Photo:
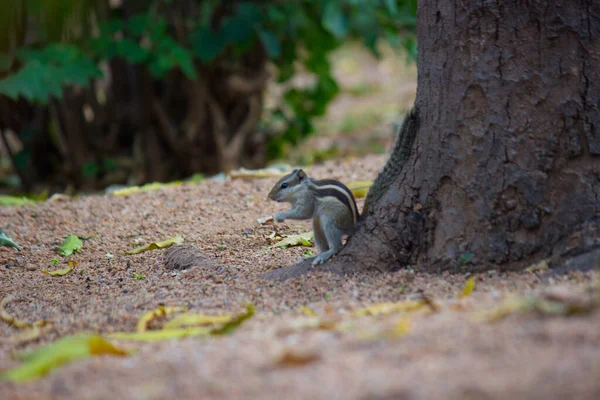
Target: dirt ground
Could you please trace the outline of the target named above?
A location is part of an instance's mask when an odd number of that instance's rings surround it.
[[[575,297],[600,281],[598,271],[555,276],[546,272],[504,273],[496,270],[476,275],[476,288],[470,296],[458,300],[468,275],[428,275],[411,268],[385,275],[372,273],[341,277],[317,271],[282,283],[261,279],[262,273],[296,262],[309,247],[268,250],[270,233],[299,233],[308,229],[308,222],[260,225],[256,220],[285,207],[264,199],[274,179],[234,180],[189,184],[121,197],[104,195],[11,208],[0,208],[1,227],[12,233],[24,251],[0,246],[0,297],[14,293],[18,298],[6,307],[11,314],[28,321],[47,319],[53,326],[39,340],[23,345],[0,344],[0,369],[15,366],[14,351],[39,346],[80,330],[103,333],[134,330],[139,316],[163,303],[169,306],[188,306],[191,311],[211,314],[239,313],[247,301],[256,305],[256,314],[231,335],[205,338],[193,337],[149,343],[114,341],[117,345],[139,351],[128,357],[98,356],[72,363],[26,385],[0,381],[0,399],[231,399],[296,399],[600,399],[600,310],[573,316],[542,316],[538,313],[513,313],[495,323],[472,318],[478,311],[498,308],[507,297],[553,291]],[[135,255],[122,254],[133,246],[167,238],[180,234],[221,266],[195,267],[181,271],[168,270],[162,265],[163,249]],[[372,178],[385,160],[384,156],[371,156],[326,163],[306,169],[313,177],[335,177],[346,182]],[[419,298],[424,294],[435,302],[435,311],[356,317],[352,312],[368,305]],[[89,238],[71,258],[79,263],[73,272],[61,277],[48,276],[40,271],[62,267],[49,265],[64,237],[70,233]],[[337,321],[337,329],[302,327],[304,305],[322,318]],[[15,336],[19,331],[0,321],[0,338]]]

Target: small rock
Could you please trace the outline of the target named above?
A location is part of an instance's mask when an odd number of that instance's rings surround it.
[[[97,282],[98,280],[98,283],[103,283],[104,281],[104,279],[102,278],[98,278]]]
[[[34,264],[31,263],[26,265],[26,269],[30,271],[34,271],[38,269],[38,266]]]

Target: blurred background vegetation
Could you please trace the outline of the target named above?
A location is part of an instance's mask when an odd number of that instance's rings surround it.
[[[309,163],[340,153],[340,141],[307,155],[297,151],[309,136],[317,131],[325,137],[333,132],[349,136],[395,118],[414,92],[416,0],[284,0],[259,1],[169,0],[8,0],[0,3],[0,156],[0,190],[34,191],[95,190],[114,184],[137,184],[186,178],[196,173],[213,174],[241,167],[256,168],[283,157],[288,161]],[[382,144],[373,144],[368,150],[382,150]],[[408,100],[399,98],[397,93],[408,93]],[[337,101],[334,111],[329,106]]]

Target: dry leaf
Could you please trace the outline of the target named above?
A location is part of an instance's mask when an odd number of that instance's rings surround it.
[[[411,326],[410,321],[408,318],[401,318],[401,319],[397,321],[391,329],[387,331],[388,335],[395,338],[403,337],[407,335],[410,331]]]
[[[301,312],[307,316],[312,317],[314,317],[318,315],[311,309],[305,306],[302,306],[300,309]]]
[[[530,266],[524,270],[531,273],[536,272],[541,272],[545,271],[549,269],[549,264],[548,266],[547,260],[543,260],[538,263]]]
[[[37,339],[41,334],[41,326],[38,324],[34,324],[33,326],[22,330],[19,334],[6,338],[0,338],[0,343],[7,344],[13,344],[11,345],[25,343]]]
[[[304,246],[310,247],[313,246],[313,231],[307,232],[297,235],[288,236],[288,237],[274,244],[269,248],[281,247]]]
[[[427,301],[423,300],[416,300],[414,301],[405,301],[393,303],[383,303],[375,304],[355,311],[350,315],[357,317],[368,315],[382,315],[400,312],[410,312],[418,310],[425,306],[429,305]]]
[[[533,309],[535,306],[535,298],[530,298],[510,297],[512,298],[505,299],[501,305],[491,310],[487,310],[474,312],[471,316],[472,320],[480,322],[496,322],[506,317],[511,314],[518,313]]]
[[[463,298],[468,296],[471,294],[475,287],[475,281],[474,277],[470,277],[465,284],[464,288],[462,292],[459,296],[459,298]]]
[[[180,328],[186,326],[197,326],[208,325],[223,324],[227,323],[231,321],[232,317],[231,315],[222,315],[218,316],[214,315],[194,314],[181,314],[165,324],[163,329],[167,329]]]
[[[184,242],[184,238],[180,236],[176,236],[174,237],[163,241],[157,242],[153,242],[126,252],[124,253],[129,255],[138,254],[147,251],[158,249],[162,249],[167,248],[175,244],[182,243]]]
[[[206,335],[210,335],[210,328],[204,327],[193,327],[191,328],[166,329],[138,332],[117,332],[109,334],[108,337],[120,340],[127,340],[148,342],[166,340],[176,338],[182,338],[190,336]]]
[[[31,324],[25,321],[19,320],[14,317],[8,313],[5,309],[5,307],[7,304],[15,299],[15,295],[7,295],[0,303],[0,319],[12,326],[20,329],[27,328],[31,327]]]
[[[229,321],[219,328],[215,328],[211,329],[210,334],[215,335],[230,334],[231,333],[242,325],[245,321],[253,316],[255,311],[255,307],[251,304],[246,305],[246,312],[239,315]]]
[[[284,336],[301,330],[310,329],[336,330],[338,325],[338,320],[333,317],[307,317],[303,318],[298,318],[291,321],[283,325],[276,330],[276,335],[280,336]]]
[[[187,311],[187,307],[169,307],[159,306],[157,309],[143,313],[139,318],[136,327],[136,332],[142,332],[146,331],[148,324],[153,320],[158,317],[163,316],[174,313]]]
[[[164,183],[156,182],[150,183],[140,186],[133,186],[121,189],[116,190],[112,192],[112,196],[127,196],[139,192],[145,192],[172,186],[177,186],[182,183],[179,181],[172,181],[174,182]]]
[[[275,365],[290,367],[291,366],[302,366],[315,361],[319,360],[321,357],[319,352],[313,349],[299,348],[287,348],[281,352],[276,359]]]
[[[369,189],[373,183],[373,181],[369,180],[371,181],[356,181],[350,182],[346,185],[350,190],[353,194],[355,198],[364,198],[367,194],[369,190]]]
[[[232,179],[240,178],[244,179],[265,178],[277,178],[285,176],[290,167],[286,167],[285,169],[273,167],[269,167],[267,168],[258,169],[252,170],[243,168],[233,171],[229,174]]]
[[[92,355],[100,355],[104,354],[119,355],[128,355],[128,352],[113,345],[100,336],[91,334],[79,334],[65,337],[55,342],[34,350],[19,354],[19,358],[24,361],[15,368],[3,371],[0,375],[0,379],[18,382],[30,381],[42,377],[52,370],[60,367],[65,364],[78,359],[86,358]]]
[[[43,273],[53,276],[63,276],[71,272],[78,264],[76,261],[69,260],[68,263],[68,267],[54,271],[42,270]]]
[[[271,215],[270,215],[260,218],[257,219],[257,223],[263,225],[274,220],[274,217]]]

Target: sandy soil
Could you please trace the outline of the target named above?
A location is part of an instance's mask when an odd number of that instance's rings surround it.
[[[232,398],[343,399],[600,399],[600,310],[581,315],[544,317],[535,313],[513,314],[496,323],[472,320],[473,312],[497,307],[511,294],[527,295],[552,290],[576,295],[600,279],[597,271],[556,276],[536,272],[506,273],[492,271],[476,275],[476,288],[469,297],[458,299],[467,275],[429,275],[408,269],[385,275],[372,273],[341,277],[317,271],[282,283],[263,280],[262,273],[294,263],[308,248],[267,249],[271,232],[289,233],[305,231],[309,225],[304,222],[260,225],[256,220],[285,207],[264,199],[274,179],[208,181],[120,197],[105,195],[13,208],[0,208],[0,227],[12,233],[24,251],[0,247],[0,298],[12,293],[20,299],[9,304],[6,310],[23,320],[49,319],[54,325],[37,341],[23,345],[0,344],[0,369],[17,365],[13,351],[49,343],[66,334],[82,331],[100,332],[133,331],[140,314],[161,304],[190,307],[190,311],[208,313],[238,313],[246,301],[256,305],[257,315],[230,335],[206,338],[195,337],[151,343],[114,342],[139,351],[128,357],[101,356],[75,362],[27,385],[0,381],[0,399],[228,399]],[[219,263],[220,267],[170,271],[162,265],[163,249],[135,255],[121,254],[134,246],[179,235]],[[384,161],[383,155],[331,162],[306,169],[317,178],[334,177],[347,181],[373,178]],[[424,293],[437,304],[437,311],[355,317],[350,312],[371,304],[414,299]],[[60,268],[49,265],[63,239],[68,233],[88,237],[81,251],[70,257],[79,263],[74,271],[63,277],[49,277],[40,270]],[[338,330],[296,327],[305,317],[299,308],[305,305],[327,320],[338,320]],[[18,330],[0,321],[0,338],[16,335]],[[134,274],[144,275],[146,279],[134,279]]]

